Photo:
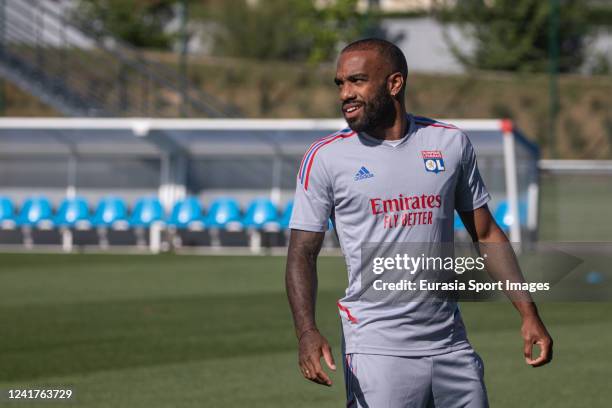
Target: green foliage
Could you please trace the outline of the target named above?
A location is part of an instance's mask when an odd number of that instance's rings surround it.
[[[139,47],[166,49],[171,47],[175,38],[173,34],[165,32],[166,25],[174,18],[174,7],[178,0],[79,0],[75,18],[100,35],[109,33],[130,44]]]
[[[608,3],[605,1],[600,4],[589,5],[586,11],[587,15],[587,19],[591,25],[602,27],[612,27],[612,4]]]
[[[215,52],[222,55],[264,60],[271,59],[319,62],[332,59],[336,52],[339,44],[353,40],[363,35],[374,26],[374,20],[357,12],[357,0],[337,0],[328,2],[324,7],[315,7],[314,2],[310,0],[228,0],[211,12],[216,25],[215,34]]]
[[[443,20],[456,22],[463,25],[466,33],[475,40],[476,48],[473,55],[467,55],[458,50],[457,44],[450,44],[454,54],[465,66],[482,69],[532,72],[545,71],[548,67],[549,45],[549,31],[551,20],[551,2],[547,0],[463,0],[453,10],[442,14]],[[572,72],[577,70],[583,62],[584,57],[585,39],[588,34],[587,14],[583,2],[576,0],[559,0],[558,31],[559,65],[560,72]]]
[[[610,75],[612,72],[612,63],[610,58],[607,53],[601,52],[597,52],[593,57],[594,60],[590,70],[591,75]]]

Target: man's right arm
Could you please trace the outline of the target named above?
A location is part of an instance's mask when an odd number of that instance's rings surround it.
[[[332,382],[327,374],[323,369],[320,361],[322,356],[330,369],[335,370],[335,366],[329,343],[319,332],[315,320],[315,310],[317,287],[317,280],[316,261],[323,242],[324,232],[312,232],[292,229],[289,242],[286,271],[286,289],[293,317],[299,348],[299,366],[304,377],[319,384],[331,386]]]

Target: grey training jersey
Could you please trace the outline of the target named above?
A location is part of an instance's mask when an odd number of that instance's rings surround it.
[[[331,216],[347,263],[348,283],[345,296],[337,302],[342,322],[346,353],[360,353],[411,356],[435,355],[469,347],[464,326],[455,301],[390,303],[365,301],[359,298],[361,259],[361,246],[366,243],[398,242],[437,243],[454,241],[454,210],[465,211],[482,207],[490,198],[478,171],[474,150],[467,136],[456,127],[425,118],[409,115],[409,128],[406,136],[398,143],[381,141],[347,128],[314,142],[304,156],[298,174],[295,198],[290,228],[318,232],[326,231]]]

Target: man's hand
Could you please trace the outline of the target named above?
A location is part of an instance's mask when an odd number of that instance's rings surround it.
[[[332,382],[328,375],[323,369],[321,363],[321,357],[323,357],[327,365],[330,369],[335,371],[336,368],[329,343],[316,329],[309,329],[300,336],[299,343],[299,364],[301,372],[305,378],[322,385],[331,386]]]
[[[526,363],[534,367],[538,367],[547,364],[552,360],[553,354],[553,341],[538,315],[524,317],[521,329],[521,333],[524,340],[524,354]],[[534,343],[538,345],[540,349],[540,355],[535,359],[533,359],[533,347]]]

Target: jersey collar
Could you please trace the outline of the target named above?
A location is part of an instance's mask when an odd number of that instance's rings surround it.
[[[391,141],[381,140],[377,138],[371,136],[364,132],[361,132],[358,134],[361,139],[369,145],[378,145],[382,147],[390,148],[395,149],[399,148],[405,144],[410,137],[414,131],[414,118],[412,114],[408,113],[406,115],[408,123],[408,127],[405,135],[398,141]]]

